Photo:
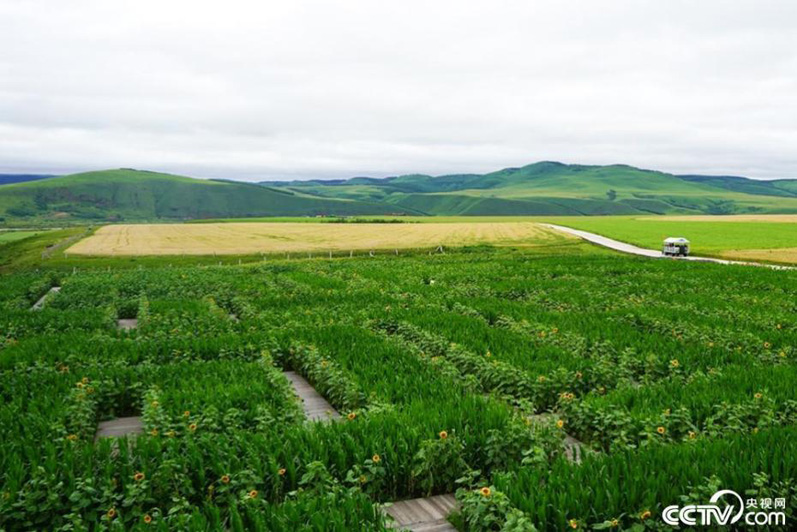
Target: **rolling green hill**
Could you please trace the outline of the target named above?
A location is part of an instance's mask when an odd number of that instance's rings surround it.
[[[707,184],[711,186],[744,193],[760,195],[791,197],[797,197],[797,180],[772,180],[768,181],[752,180],[747,178],[734,176],[714,176],[684,175],[679,177],[682,179],[693,182]]]
[[[797,180],[758,181],[739,177],[719,176],[679,176],[622,165],[604,166],[567,165],[553,162],[542,162],[519,168],[509,168],[486,174],[460,174],[435,177],[417,174],[382,179],[359,177],[347,180],[247,183],[217,180],[203,180],[168,174],[126,169],[91,172],[0,186],[0,224],[23,225],[121,221],[174,221],[195,219],[333,215],[383,215],[390,214],[487,216],[496,215],[600,215],[677,214],[797,213]]]
[[[465,174],[434,177],[426,175],[409,175],[383,179],[359,178],[327,182],[319,181],[267,182],[263,184],[271,187],[319,197],[383,202],[401,208],[432,215],[559,215],[682,214],[797,213],[797,180],[759,181],[737,177],[679,176],[622,165],[602,166],[569,165],[553,162],[542,162],[519,168],[509,168],[484,175]]]
[[[397,206],[353,200],[320,198],[285,189],[276,189],[253,184],[224,181],[202,180],[167,174],[126,169],[121,169],[77,174],[23,183],[0,186],[0,217],[6,222],[23,221],[27,222],[83,220],[98,221],[139,221],[176,220],[227,217],[339,215],[362,214],[382,214],[410,212]]]

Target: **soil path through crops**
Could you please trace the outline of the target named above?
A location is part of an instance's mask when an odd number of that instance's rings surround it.
[[[637,247],[637,246],[592,233],[567,227],[552,224],[542,223],[543,226],[569,234],[578,237],[595,244],[621,252],[651,258],[655,258],[659,259],[672,257],[665,257],[660,251]],[[775,265],[753,262],[728,260],[715,258],[705,257],[690,256],[684,257],[673,258],[673,260],[683,260],[699,262],[710,262],[728,265],[740,265],[765,267],[780,270],[791,270],[795,269],[794,267]]]

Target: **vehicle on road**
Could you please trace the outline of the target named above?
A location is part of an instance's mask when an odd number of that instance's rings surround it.
[[[662,254],[666,256],[688,256],[689,252],[689,246],[690,242],[686,238],[680,237],[671,237],[664,240],[664,246],[663,244]]]

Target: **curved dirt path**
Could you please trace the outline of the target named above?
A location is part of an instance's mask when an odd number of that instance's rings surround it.
[[[659,250],[646,249],[589,232],[558,225],[545,223],[541,223],[540,225],[578,237],[595,244],[625,253],[652,258],[660,259],[673,257],[665,257]],[[690,256],[684,257],[673,258],[673,260],[682,260],[702,262],[710,262],[729,265],[740,265],[765,267],[780,270],[791,270],[795,269],[794,267],[742,261],[737,261],[705,257]]]

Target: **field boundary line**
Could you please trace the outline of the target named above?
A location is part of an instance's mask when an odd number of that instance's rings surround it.
[[[64,257],[67,258],[66,252],[72,245],[85,238],[91,235],[94,230],[93,226],[88,228],[82,233],[63,240],[47,248],[41,252],[41,258],[42,260],[51,258],[54,253],[60,250],[64,250]]]

